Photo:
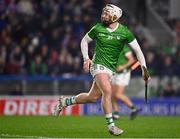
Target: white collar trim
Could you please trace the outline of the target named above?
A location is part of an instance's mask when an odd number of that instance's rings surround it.
[[[106,28],[109,32],[113,32],[119,27],[119,23],[117,23],[116,27],[114,29]]]

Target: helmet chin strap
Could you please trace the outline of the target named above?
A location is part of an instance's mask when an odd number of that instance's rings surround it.
[[[111,21],[105,21],[107,20],[101,21],[107,28],[110,24],[111,24],[117,21],[117,17],[115,20],[114,17],[111,17]]]
[[[112,23],[116,22],[118,20],[116,15],[113,15],[111,18]]]

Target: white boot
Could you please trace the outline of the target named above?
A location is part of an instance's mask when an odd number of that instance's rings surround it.
[[[63,102],[65,99],[65,97],[61,96],[59,99],[59,104],[57,104],[54,108],[53,116],[54,115],[55,116],[59,116],[60,113],[65,106],[63,106]]]
[[[110,134],[117,135],[115,136],[121,135],[124,131],[116,126],[110,126],[108,129],[110,133]]]

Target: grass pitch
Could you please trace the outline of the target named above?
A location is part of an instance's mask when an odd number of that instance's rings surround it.
[[[135,120],[131,121],[127,117],[123,117],[119,120],[114,122],[126,132],[120,136],[114,136],[109,134],[106,127],[105,120],[104,116],[78,116],[74,117],[70,116],[55,117],[49,116],[3,116],[0,119],[0,138],[37,138],[41,137],[46,138],[44,137],[51,138],[180,138],[180,117],[169,117],[163,116],[165,117],[157,116],[138,116]]]

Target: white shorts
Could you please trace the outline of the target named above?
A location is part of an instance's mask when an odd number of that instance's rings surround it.
[[[114,72],[109,69],[106,67],[102,65],[98,64],[92,64],[90,67],[90,72],[94,79],[95,75],[102,73],[107,73],[111,79]]]
[[[117,85],[122,86],[120,85],[124,86],[127,86],[128,85],[130,81],[131,73],[130,71],[126,71],[128,72],[118,73],[117,73],[112,76],[111,81],[113,85]]]

